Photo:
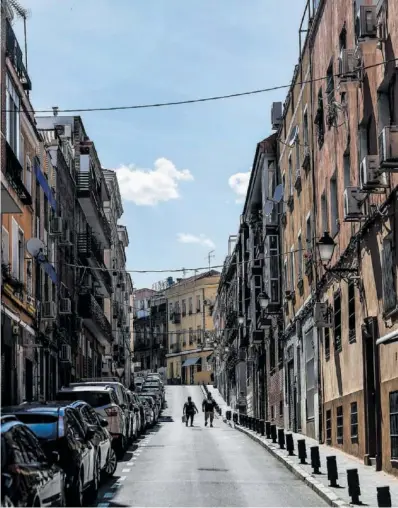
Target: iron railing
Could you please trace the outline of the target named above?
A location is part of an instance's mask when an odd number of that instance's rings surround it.
[[[112,341],[112,327],[104,313],[103,309],[93,296],[91,293],[86,293],[79,296],[78,311],[79,315],[84,319],[92,321],[94,325],[102,334],[107,340]]]
[[[23,54],[11,25],[7,19],[6,22],[6,54],[10,60],[17,74],[24,89],[30,91],[32,88],[31,81],[28,74],[23,61]]]
[[[11,186],[14,190],[24,205],[32,205],[32,197],[23,182],[23,170],[22,166],[10,145],[6,141],[6,162],[5,175]]]

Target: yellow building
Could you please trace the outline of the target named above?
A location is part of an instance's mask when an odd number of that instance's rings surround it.
[[[212,313],[217,291],[220,274],[216,271],[212,270],[186,279],[176,280],[178,281],[164,292],[168,302],[168,343],[167,366],[167,378],[169,383],[195,384],[204,383],[209,384],[213,379],[212,366],[210,358],[214,350],[210,347],[206,347],[206,340],[208,333],[214,330]]]

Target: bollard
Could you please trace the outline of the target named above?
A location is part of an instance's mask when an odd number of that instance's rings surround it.
[[[266,421],[265,424],[265,429],[266,437],[267,439],[271,439],[271,423],[270,421]]]
[[[319,448],[318,446],[314,446],[310,448],[311,456],[311,465],[313,469],[313,473],[316,474],[320,474],[320,468],[321,464],[320,461]]]
[[[265,432],[265,424],[264,420],[260,420],[260,432],[261,436],[264,436]]]
[[[326,459],[327,470],[328,478],[331,487],[337,487],[338,473],[336,456],[327,456]]]
[[[249,415],[248,417],[248,426],[247,426],[250,431],[251,429],[251,421],[252,419]]]
[[[256,418],[256,432],[259,433],[260,433],[260,419],[258,418]]]
[[[271,426],[271,435],[272,441],[273,443],[277,443],[277,431],[276,426],[277,425],[273,424]]]
[[[389,486],[383,486],[381,487],[377,487],[377,495],[378,507],[388,508],[392,507],[392,504],[390,490]]]
[[[231,419],[231,412],[232,411],[228,410],[226,412],[226,418],[229,422]]]
[[[294,454],[294,443],[293,436],[291,433],[287,433],[285,436],[286,442],[286,448],[289,454],[289,456],[293,456]]]
[[[298,451],[298,455],[301,464],[306,464],[307,453],[306,452],[306,444],[305,439],[301,439],[297,441]]]
[[[233,421],[236,425],[238,422],[238,415],[235,411],[233,414]]]
[[[243,418],[243,425],[246,429],[247,425],[247,416],[246,414],[241,416],[241,421]]]
[[[360,504],[359,497],[361,495],[358,471],[357,469],[347,469],[347,474],[348,492],[353,504]]]
[[[280,448],[280,449],[284,449],[285,445],[285,437],[284,430],[283,428],[279,428],[278,431],[278,441]]]

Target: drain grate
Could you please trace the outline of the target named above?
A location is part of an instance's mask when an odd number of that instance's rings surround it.
[[[226,472],[230,471],[228,469],[216,468],[198,468],[198,471],[218,472]]]

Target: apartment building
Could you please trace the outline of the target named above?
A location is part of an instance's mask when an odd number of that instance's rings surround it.
[[[196,384],[203,382],[210,383],[213,376],[210,358],[214,349],[206,346],[207,337],[214,329],[212,316],[220,275],[217,271],[211,270],[185,279],[177,279],[176,283],[164,291],[168,306],[168,343],[167,366],[167,378],[169,383]]]
[[[134,319],[133,323],[134,331],[134,362],[137,366],[137,370],[149,370],[153,371],[155,362],[154,363],[153,350],[153,330],[151,318],[151,299],[156,295],[156,291],[148,288],[141,288],[143,289],[138,289],[133,292],[133,313]]]

